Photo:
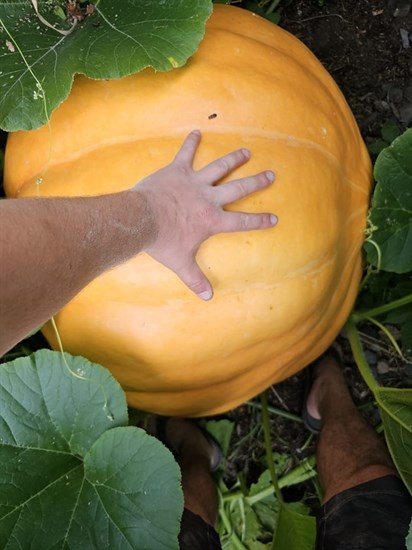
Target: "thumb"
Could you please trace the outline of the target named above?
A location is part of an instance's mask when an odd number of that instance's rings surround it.
[[[190,290],[196,294],[200,298],[206,301],[212,299],[213,293],[212,286],[195,261],[184,270],[179,271],[177,274]]]

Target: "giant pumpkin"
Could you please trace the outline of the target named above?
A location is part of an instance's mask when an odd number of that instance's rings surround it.
[[[200,48],[184,67],[163,74],[149,70],[115,81],[94,81],[77,76],[70,96],[52,115],[50,128],[12,134],[7,145],[5,182],[8,195],[21,197],[93,195],[122,190],[171,161],[187,133],[198,127],[204,136],[196,158],[197,168],[241,146],[252,150],[252,160],[231,175],[231,179],[270,168],[277,174],[276,184],[234,204],[229,208],[251,212],[275,212],[279,218],[278,226],[267,230],[214,236],[202,245],[197,260],[214,287],[214,298],[207,303],[194,296],[176,276],[144,253],[94,280],[55,317],[64,349],[108,367],[126,390],[130,406],[168,415],[205,415],[226,411],[303,368],[329,346],[346,320],[355,299],[362,270],[362,247],[371,178],[370,161],[352,114],[336,84],[312,53],[296,38],[270,22],[235,7],[216,5]],[[43,329],[53,348],[58,345],[50,323]]]

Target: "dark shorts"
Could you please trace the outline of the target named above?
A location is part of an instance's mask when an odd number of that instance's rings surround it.
[[[317,539],[316,550],[405,550],[406,546],[405,541],[412,515],[412,499],[402,482],[398,477],[390,475],[367,482],[342,492],[331,498],[321,509],[317,519]]]
[[[412,516],[412,499],[400,479],[395,476],[386,476],[365,483],[342,492],[331,499],[321,508],[317,518],[317,535],[316,550],[406,550],[405,540]],[[197,515],[185,509],[183,514],[179,539],[181,550],[222,550],[217,532]]]
[[[213,527],[206,523],[201,517],[185,508],[182,516],[181,527],[179,538],[180,550],[221,550],[221,546],[218,534]]]

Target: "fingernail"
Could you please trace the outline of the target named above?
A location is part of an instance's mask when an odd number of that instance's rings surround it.
[[[244,156],[248,159],[250,158],[251,154],[251,152],[247,149],[244,148],[242,149],[241,150]]]
[[[272,225],[276,225],[278,221],[278,220],[277,216],[276,216],[272,214],[270,216],[270,223],[271,221]]]
[[[207,301],[211,299],[213,294],[211,290],[207,290],[198,294],[199,297],[204,300]]]
[[[201,134],[200,130],[196,129],[192,131],[192,134],[201,135]]]
[[[267,178],[270,182],[273,182],[275,179],[275,174],[271,171],[266,171],[265,174]]]

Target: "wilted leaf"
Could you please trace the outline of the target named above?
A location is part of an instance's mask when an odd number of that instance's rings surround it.
[[[252,548],[255,550],[262,550],[270,548],[271,531],[268,531],[265,526],[261,523],[260,519],[255,510],[255,507],[250,506],[247,502],[243,500],[232,502],[231,509],[231,516],[230,514],[231,523],[238,537],[247,548]],[[276,513],[274,509],[273,514]]]

